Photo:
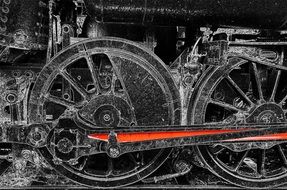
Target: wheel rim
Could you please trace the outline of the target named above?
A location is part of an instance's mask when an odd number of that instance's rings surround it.
[[[84,41],[71,46],[57,55],[41,72],[35,84],[31,94],[29,115],[32,122],[55,121],[62,117],[66,110],[77,110],[76,116],[72,122],[79,123],[86,129],[94,129],[102,127],[114,128],[118,126],[148,125],[163,125],[180,124],[180,107],[179,94],[171,75],[161,61],[150,51],[133,42],[116,38],[103,38]],[[110,158],[105,154],[90,155],[79,159],[80,164],[72,166],[66,162],[60,165],[55,164],[53,160],[55,156],[48,146],[39,150],[49,163],[61,173],[75,181],[82,184],[97,187],[117,187],[133,183],[142,179],[154,171],[163,163],[170,153],[170,149],[146,151],[125,154],[115,159]],[[63,138],[59,139],[57,148],[61,155],[68,155],[69,150],[66,146],[69,138]],[[88,71],[83,76],[75,72],[76,68]],[[62,90],[64,85],[69,87],[68,91]],[[84,162],[86,166],[81,166]]]
[[[284,82],[284,78],[287,74],[286,70],[275,70],[273,64],[264,65],[250,61],[247,57],[230,57],[227,66],[215,68],[209,68],[203,76],[202,80],[196,87],[194,91],[197,92],[191,97],[188,112],[188,123],[255,123],[263,123],[286,122],[286,90]],[[240,143],[235,144],[216,144],[209,146],[199,146],[196,148],[199,155],[204,164],[215,174],[231,183],[245,187],[250,187],[263,188],[280,185],[287,182],[287,164],[286,160],[287,148],[286,143],[279,144],[273,143]]]

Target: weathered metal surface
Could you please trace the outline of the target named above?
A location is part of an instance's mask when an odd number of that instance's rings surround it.
[[[41,1],[35,0],[20,1],[16,0],[2,0],[1,3],[0,31],[0,45],[20,49],[28,50],[32,49],[37,50],[42,49],[46,49],[47,45],[48,37],[48,1],[46,0]]]
[[[117,188],[135,183],[132,189],[175,189],[212,188],[223,189],[222,184],[234,185],[246,188],[270,188],[287,183],[287,146],[286,142],[287,94],[286,78],[287,72],[285,53],[286,49],[287,5],[284,0],[124,0],[0,0],[0,188],[86,188]],[[102,38],[108,35],[131,39],[140,43],[116,38]],[[210,45],[206,49],[201,41]],[[49,37],[48,48],[46,53],[47,37]],[[180,55],[176,60],[176,52]],[[173,65],[168,62],[175,60]],[[145,44],[147,49],[139,44]]]
[[[120,1],[114,0],[103,1],[99,0],[85,0],[86,5],[90,14],[97,18],[100,21],[106,22],[146,24],[161,25],[204,25],[208,24],[217,26],[218,25],[227,25],[251,27],[264,28],[286,28],[286,12],[287,8],[286,1],[282,0],[251,0],[247,1],[243,0],[164,0],[124,0]]]
[[[216,66],[220,66],[225,64],[227,63],[227,59],[228,43],[227,41],[214,41],[216,42],[212,42],[205,44],[206,52],[206,54],[204,64],[212,65]]]

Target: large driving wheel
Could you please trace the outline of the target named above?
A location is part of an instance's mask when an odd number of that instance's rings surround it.
[[[49,163],[59,172],[78,183],[99,188],[108,187],[118,187],[136,182],[146,177],[158,168],[167,158],[171,150],[168,149],[129,153],[116,158],[111,158],[104,153],[83,156],[71,163],[71,158],[75,155],[72,148],[74,134],[67,129],[76,127],[88,130],[95,130],[100,127],[112,129],[121,126],[143,126],[180,124],[180,108],[179,93],[169,71],[161,60],[154,54],[147,49],[136,43],[122,39],[114,38],[100,38],[80,42],[69,47],[61,52],[44,67],[35,84],[31,95],[29,111],[30,123],[53,122],[64,130],[49,138],[48,146],[38,149]],[[68,112],[76,113],[75,116],[65,118]]]
[[[239,123],[264,123],[285,122],[287,107],[286,103],[287,95],[287,85],[286,81],[287,73],[285,66],[267,62],[254,62],[255,59],[238,55],[228,58],[228,64],[220,67],[209,67],[205,72],[197,85],[191,98],[188,110],[188,122],[197,124],[210,123],[217,124],[228,123],[232,124]],[[252,143],[216,144],[208,146],[199,146],[196,148],[199,156],[206,167],[215,174],[231,183],[244,187],[267,188],[278,186],[287,182],[287,143],[263,142]]]

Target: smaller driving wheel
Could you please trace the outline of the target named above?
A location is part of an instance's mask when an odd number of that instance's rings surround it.
[[[263,65],[259,62],[253,62],[249,57],[245,57],[239,56],[230,57],[227,65],[220,67],[209,67],[200,82],[196,86],[194,95],[191,97],[188,112],[188,122],[191,124],[207,124],[205,123],[218,124],[253,123],[267,123],[286,122],[286,116],[287,106],[286,102],[287,96],[287,84],[285,80],[287,73],[285,66],[281,69],[275,69],[273,63]],[[229,182],[243,187],[254,188],[268,188],[281,185],[287,183],[287,144],[275,142],[250,142],[252,143],[215,144],[208,146],[198,146],[196,149],[201,159],[208,169],[220,177]]]

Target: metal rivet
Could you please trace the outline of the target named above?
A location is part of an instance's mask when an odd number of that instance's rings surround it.
[[[2,12],[6,14],[9,13],[9,8],[7,7],[2,7]]]
[[[5,25],[2,27],[0,27],[0,31],[3,32],[5,32],[7,28]]]
[[[10,4],[11,2],[11,0],[4,0],[3,2],[6,4]]]
[[[2,22],[6,23],[8,20],[7,16],[2,16],[1,19]]]

